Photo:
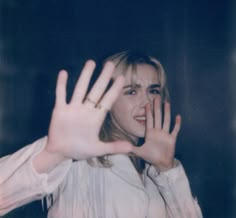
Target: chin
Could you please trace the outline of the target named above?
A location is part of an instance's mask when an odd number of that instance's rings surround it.
[[[145,136],[145,129],[144,130],[134,131],[133,130],[131,134],[135,137],[138,138],[144,138]]]
[[[140,138],[144,138],[145,136],[145,134],[143,132],[142,134],[138,134],[136,137]]]

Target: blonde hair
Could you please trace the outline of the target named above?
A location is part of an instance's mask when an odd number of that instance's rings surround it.
[[[166,78],[165,72],[160,62],[156,58],[141,53],[130,51],[124,51],[113,55],[107,58],[104,62],[104,64],[109,61],[113,62],[115,65],[115,70],[114,70],[111,83],[115,80],[118,75],[122,74],[125,76],[129,69],[131,69],[132,76],[131,77],[131,84],[135,85],[136,81],[136,71],[137,65],[146,64],[153,66],[156,70],[159,79],[160,85],[160,93],[163,101],[169,101],[169,95]],[[103,125],[100,132],[100,138],[102,141],[109,142],[119,140],[125,140],[137,146],[133,140],[127,135],[118,128],[113,122],[111,118],[111,114],[109,112],[106,117]],[[135,157],[131,156],[131,159],[135,166],[138,171],[142,173],[142,166],[140,158]],[[111,163],[108,161],[107,156],[98,157],[99,163],[104,167],[111,167]]]

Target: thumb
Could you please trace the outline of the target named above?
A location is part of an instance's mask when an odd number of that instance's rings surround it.
[[[133,146],[132,153],[139,157],[142,157],[144,152],[143,151],[143,146],[139,147]]]
[[[104,154],[119,154],[117,153],[127,154],[131,152],[133,151],[131,150],[133,150],[135,146],[133,146],[130,142],[126,141],[116,141],[114,142],[110,142],[102,143],[101,145],[103,148]]]

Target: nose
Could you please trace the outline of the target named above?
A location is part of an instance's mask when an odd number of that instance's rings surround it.
[[[148,96],[148,93],[144,92],[143,92],[142,93],[140,97],[140,107],[146,107],[144,106],[148,103],[152,105],[152,100],[149,94]]]

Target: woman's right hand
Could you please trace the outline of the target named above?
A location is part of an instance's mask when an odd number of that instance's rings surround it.
[[[56,165],[66,159],[70,159],[81,160],[103,155],[117,153],[128,153],[132,151],[132,146],[128,141],[104,142],[100,141],[99,136],[100,130],[105,118],[107,111],[111,109],[112,105],[118,96],[124,83],[124,76],[119,76],[108,91],[105,91],[110,80],[115,66],[110,62],[106,63],[99,77],[89,93],[86,95],[90,80],[95,67],[95,63],[89,59],[86,63],[77,82],[70,102],[66,103],[66,88],[68,73],[63,70],[59,72],[56,89],[56,100],[51,119],[50,124],[47,142],[44,150],[34,159],[34,166],[38,172],[43,172],[51,170]]]
[[[64,157],[78,160],[87,159],[92,157],[115,153],[127,153],[131,151],[132,145],[127,142],[122,141],[106,143],[99,140],[99,133],[107,112],[109,110],[116,99],[124,83],[124,77],[120,76],[116,79],[111,88],[104,94],[114,69],[113,63],[109,62],[105,65],[99,77],[89,93],[86,95],[89,83],[93,72],[95,68],[95,63],[89,59],[85,65],[78,80],[71,99],[69,103],[66,102],[66,96],[67,72],[63,70],[59,74],[56,89],[56,102],[54,107],[50,124],[47,144],[45,148],[47,152],[59,154]]]

